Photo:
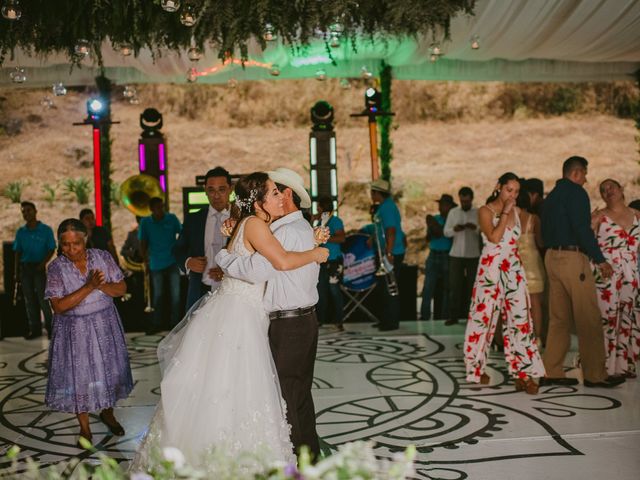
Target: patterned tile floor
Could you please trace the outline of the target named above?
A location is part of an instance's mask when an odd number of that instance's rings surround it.
[[[490,365],[491,385],[482,388],[466,383],[460,350],[464,326],[444,327],[441,322],[404,322],[399,331],[381,335],[367,324],[347,324],[347,332],[339,333],[330,328],[322,328],[318,351],[314,394],[319,430],[325,450],[330,451],[342,443],[358,439],[375,440],[377,454],[385,457],[411,443],[418,447],[417,479],[547,479],[598,478],[637,479],[640,466],[640,381],[632,380],[613,390],[578,387],[544,387],[536,397],[515,392],[506,375],[506,367],[498,354],[492,354]],[[13,444],[21,445],[23,452],[45,465],[67,461],[77,455],[90,462],[96,459],[75,447],[77,427],[73,416],[49,411],[43,405],[47,340],[9,339],[0,342],[0,456]],[[118,405],[117,416],[128,432],[123,438],[110,436],[96,416],[92,417],[94,438],[100,451],[123,462],[130,459],[159,399],[159,373],[154,350],[161,336],[128,334],[131,359],[136,384],[131,396]],[[568,368],[568,376],[579,376],[578,370]],[[7,464],[0,463],[0,475],[6,472]]]

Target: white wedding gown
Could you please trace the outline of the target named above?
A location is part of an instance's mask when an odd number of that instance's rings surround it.
[[[225,276],[218,290],[202,299],[186,316],[184,320],[159,344],[158,351],[162,373],[161,398],[147,433],[130,467],[130,471],[144,471],[152,467],[161,447],[175,447],[182,451],[190,465],[207,470],[214,468],[211,462],[216,453],[236,457],[243,453],[247,457],[256,456],[267,462],[296,462],[289,436],[290,428],[286,420],[286,406],[281,394],[277,374],[270,350],[268,338],[269,319],[262,302],[265,284],[252,284]],[[236,254],[251,255],[244,245],[243,237],[245,222],[242,222],[231,249]]]

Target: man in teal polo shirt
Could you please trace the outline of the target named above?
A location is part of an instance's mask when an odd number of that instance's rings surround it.
[[[24,338],[33,339],[42,336],[41,310],[45,320],[45,326],[49,336],[51,336],[51,322],[52,316],[49,304],[45,301],[44,296],[46,281],[46,265],[53,255],[56,245],[52,229],[48,226],[37,220],[37,208],[32,202],[24,201],[21,205],[21,212],[26,224],[18,229],[13,246],[15,254],[15,282],[21,281],[28,323],[28,331]]]
[[[153,215],[141,219],[139,229],[139,236],[143,255],[150,271],[152,294],[152,306],[154,310],[152,318],[152,327],[146,331],[150,334],[160,331],[164,314],[163,307],[164,299],[167,295],[170,300],[170,324],[172,328],[180,321],[180,272],[172,250],[182,229],[180,222],[174,214],[165,211],[163,199],[159,198],[152,198],[149,205]]]
[[[406,239],[401,224],[401,218],[399,210],[391,196],[391,189],[389,181],[381,179],[377,179],[370,184],[371,198],[375,209],[374,220],[382,228],[377,228],[377,239],[382,253],[393,266],[394,273],[397,281],[404,259],[406,248]],[[379,324],[379,330],[384,331],[399,329],[400,311],[400,302],[399,295],[391,295],[388,290],[387,280],[383,277],[378,277],[379,288],[385,291],[384,312]]]

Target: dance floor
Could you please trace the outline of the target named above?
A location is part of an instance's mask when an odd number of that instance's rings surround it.
[[[403,322],[400,330],[382,335],[366,324],[347,324],[347,332],[337,332],[329,327],[322,327],[317,359],[314,394],[319,431],[325,451],[333,450],[343,443],[359,439],[375,441],[377,455],[386,457],[410,444],[417,446],[416,479],[555,479],[594,478],[637,479],[640,468],[640,380],[631,380],[616,389],[573,387],[542,387],[538,396],[516,393],[507,376],[506,367],[499,354],[492,354],[490,364],[491,384],[480,388],[465,382],[461,348],[464,325],[446,327],[440,322]],[[73,415],[49,412],[43,404],[46,380],[47,341],[9,338],[0,343],[0,454],[4,454],[11,444],[20,445],[23,456],[30,456],[44,465],[68,461],[73,455],[95,461],[89,454],[75,447],[78,429]],[[96,416],[92,416],[92,427],[97,448],[121,462],[131,458],[159,399],[159,371],[154,350],[161,336],[128,334],[131,361],[136,385],[131,397],[119,404],[116,414],[128,433],[122,438],[110,436]],[[567,355],[568,376],[579,376],[579,371],[570,367],[574,355]],[[0,476],[7,471],[8,463],[0,463]]]

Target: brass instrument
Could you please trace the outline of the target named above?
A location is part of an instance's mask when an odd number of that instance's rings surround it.
[[[20,281],[17,277],[14,283],[14,287],[12,301],[12,305],[15,306],[17,305],[19,298]]]
[[[120,188],[120,195],[123,205],[135,215],[141,217],[149,216],[151,213],[149,206],[150,199],[155,197],[164,198],[165,195],[157,179],[152,176],[144,174],[139,174],[127,178],[122,184]]]
[[[154,177],[144,174],[138,174],[130,177],[124,181],[120,188],[120,195],[123,205],[135,215],[141,217],[152,215],[149,206],[150,200],[155,197],[164,198],[164,194],[158,180]],[[146,306],[144,312],[151,312],[154,310],[151,304],[150,274],[146,266],[145,262],[137,262],[123,255],[123,264],[129,270],[135,272],[143,272],[144,284],[144,293]],[[123,298],[123,302],[129,299]]]
[[[390,296],[399,296],[399,291],[395,276],[394,267],[387,257],[386,253],[382,251],[381,241],[386,244],[386,235],[380,218],[376,213],[377,207],[380,205],[372,205],[372,219],[375,235],[375,242],[377,247],[377,251],[379,259],[379,267],[376,272],[376,276],[384,276],[385,278],[387,289]]]

